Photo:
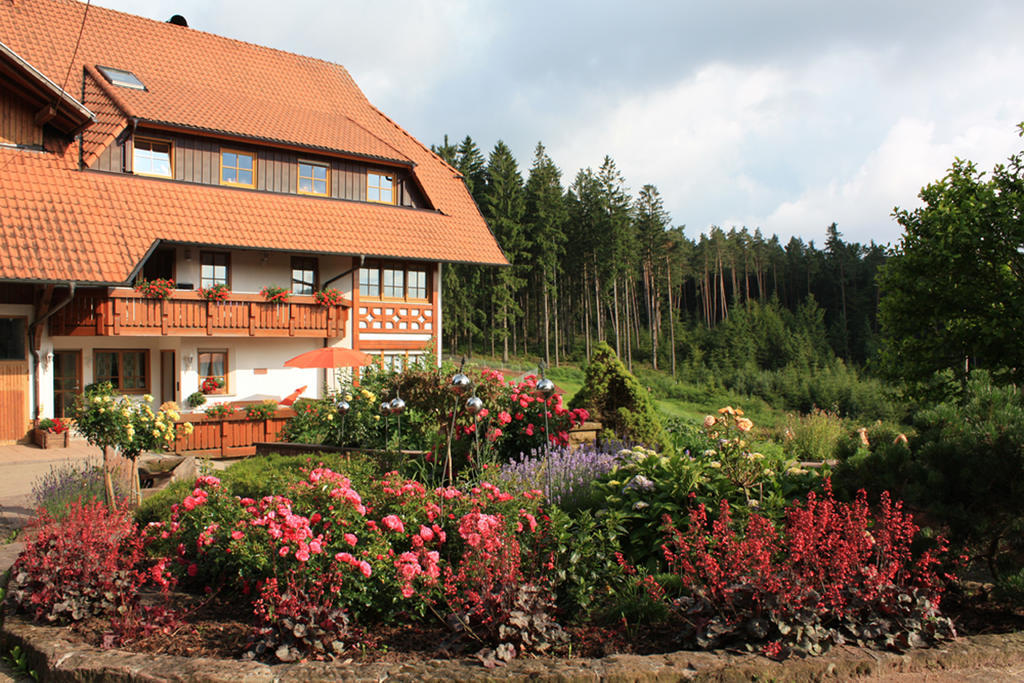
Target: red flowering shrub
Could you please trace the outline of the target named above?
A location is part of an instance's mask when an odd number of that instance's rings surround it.
[[[72,502],[65,517],[58,522],[43,510],[31,526],[26,547],[13,566],[8,590],[15,607],[32,615],[35,620],[62,623],[82,620],[95,615],[123,614],[136,606],[138,589],[146,585],[170,587],[163,560],[147,566],[145,562],[144,539],[125,510],[110,510],[100,502],[81,503]]]
[[[258,623],[248,657],[289,662],[308,657],[318,660],[332,659],[344,651],[349,620],[340,598],[341,588],[347,580],[340,569],[336,567],[313,576],[302,575],[295,571],[289,572],[282,585],[276,578],[267,579],[254,606]]]
[[[877,513],[872,513],[863,492],[849,505],[835,500],[828,482],[823,496],[809,495],[805,505],[788,507],[783,531],[779,534],[769,520],[752,513],[742,535],[735,529],[727,501],[723,501],[718,518],[710,524],[703,504],[691,512],[688,527],[676,530],[666,518],[669,537],[663,547],[666,560],[690,593],[675,603],[695,628],[684,636],[703,647],[716,647],[731,640],[766,643],[765,651],[777,657],[792,652],[815,654],[849,639],[858,643],[874,642],[896,650],[927,644],[955,634],[951,622],[937,614],[943,588],[937,570],[944,542],[914,558],[910,547],[919,527],[884,493]]]

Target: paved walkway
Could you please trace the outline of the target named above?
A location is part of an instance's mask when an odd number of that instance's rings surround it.
[[[33,445],[0,445],[0,534],[22,525],[34,512],[31,499],[33,484],[55,467],[67,462],[98,464],[102,462],[102,450],[89,444],[83,439],[72,438],[68,448],[41,449]]]

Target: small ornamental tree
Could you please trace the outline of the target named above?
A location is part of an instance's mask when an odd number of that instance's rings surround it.
[[[180,416],[176,404],[169,402],[162,405],[159,411],[154,412],[150,405],[153,397],[149,395],[142,396],[142,402],[132,401],[126,396],[116,396],[110,383],[104,382],[92,386],[76,401],[74,412],[77,430],[92,444],[104,449],[104,466],[108,504],[112,503],[112,490],[108,463],[106,457],[108,448],[113,448],[133,462],[132,495],[136,505],[141,499],[137,470],[134,466],[135,459],[143,451],[166,450],[173,444],[178,435],[176,423]],[[193,430],[190,422],[182,425],[182,432],[187,435]]]
[[[569,404],[573,408],[587,407],[602,423],[604,428],[612,432],[620,439],[639,442],[660,450],[667,446],[667,440],[649,393],[622,364],[611,347],[603,342],[598,344],[586,370],[584,385]]]

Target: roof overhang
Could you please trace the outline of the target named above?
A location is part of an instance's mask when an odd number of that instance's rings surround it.
[[[80,102],[43,74],[7,46],[0,41],[0,77],[11,82],[18,93],[36,110],[35,119],[37,124],[53,126],[65,134],[73,135],[96,118],[94,114]]]

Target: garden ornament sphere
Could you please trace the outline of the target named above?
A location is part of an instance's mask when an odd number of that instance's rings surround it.
[[[399,397],[395,397],[389,404],[391,414],[396,415],[400,415],[406,409],[406,404],[404,400]]]
[[[536,389],[537,393],[545,398],[549,398],[555,391],[555,385],[553,381],[547,378],[543,378],[537,382]]]
[[[461,396],[472,386],[472,381],[468,376],[461,372],[460,372],[453,376],[450,387],[455,394]]]
[[[350,410],[350,404],[346,400],[342,399],[337,402],[336,406],[338,411],[342,415],[346,415]]]
[[[475,416],[482,410],[484,405],[482,400],[478,396],[473,396],[466,400],[465,409],[468,414]]]
[[[391,405],[389,401],[385,401],[380,404],[379,410],[380,414],[385,416],[390,415],[391,409]]]

